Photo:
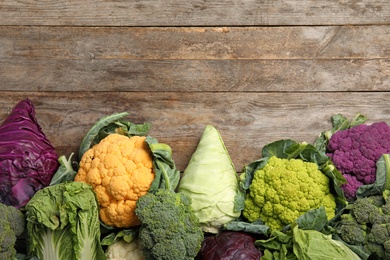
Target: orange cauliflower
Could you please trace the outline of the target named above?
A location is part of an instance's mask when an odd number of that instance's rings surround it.
[[[155,176],[153,169],[153,157],[144,136],[137,136],[129,137],[119,134],[110,134],[91,148],[82,156],[78,172],[74,180],[80,182],[85,182],[91,185],[95,192],[100,208],[100,218],[103,223],[109,226],[114,226],[120,228],[127,228],[136,226],[141,223],[135,213],[136,201],[142,196],[147,193]]]

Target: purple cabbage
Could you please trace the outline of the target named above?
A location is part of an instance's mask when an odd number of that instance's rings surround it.
[[[251,234],[239,231],[225,231],[215,235],[206,237],[203,241],[201,248],[196,260],[242,260],[258,260],[263,255],[262,252],[255,247],[254,243],[256,239]]]
[[[32,196],[39,190],[49,185],[51,178],[59,167],[58,156],[54,148],[43,132],[35,116],[35,109],[33,104],[28,98],[19,102],[13,109],[11,113],[3,122],[0,127],[0,202],[18,208],[25,206]]]

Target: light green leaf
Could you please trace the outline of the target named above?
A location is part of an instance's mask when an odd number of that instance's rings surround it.
[[[227,150],[220,134],[214,126],[207,125],[204,130],[197,147],[184,171],[177,190],[187,195],[192,198],[192,206],[202,226],[204,231],[215,233],[222,227],[222,225],[239,217],[243,207],[244,197],[244,193],[240,189],[238,175]]]
[[[331,235],[326,235],[318,231],[314,230],[307,230],[299,229],[297,225],[293,229],[293,250],[298,259],[303,260],[346,260],[344,259],[353,260],[360,260],[360,257],[356,254],[342,242],[337,240],[333,240]]]
[[[28,244],[29,254],[37,256],[41,259],[60,260],[80,260],[85,259],[98,260],[102,260],[106,259],[105,255],[100,243],[100,225],[98,207],[95,195],[90,185],[80,182],[66,182],[44,188],[38,191],[31,199],[26,206],[27,231],[29,239]]]
[[[65,182],[73,181],[75,176],[78,172],[74,170],[72,163],[72,157],[75,153],[71,153],[68,159],[67,159],[65,155],[60,156],[58,160],[60,166],[59,167],[56,172],[53,176],[51,180],[50,185],[54,185]]]

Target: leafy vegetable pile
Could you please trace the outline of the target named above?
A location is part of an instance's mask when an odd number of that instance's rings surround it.
[[[250,260],[297,259],[388,259],[390,255],[390,128],[384,121],[365,126],[367,118],[359,113],[352,121],[339,114],[331,117],[332,129],[321,132],[314,144],[286,139],[273,141],[263,147],[258,159],[243,166],[242,174],[238,174],[219,132],[213,125],[207,125],[185,170],[181,174],[176,168],[171,147],[148,135],[151,125],[147,123],[135,124],[126,120],[127,112],[117,113],[100,118],[86,133],[76,154],[58,155],[36,120],[33,103],[27,99],[18,103],[0,127],[0,212],[3,217],[0,221],[0,259],[62,260],[97,259],[188,260],[246,259]]]

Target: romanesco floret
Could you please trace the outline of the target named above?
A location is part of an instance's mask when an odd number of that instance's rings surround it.
[[[186,195],[182,193],[176,193],[170,190],[160,189],[153,193],[148,193],[138,199],[135,212],[142,224],[140,228],[139,235],[140,242],[144,249],[144,253],[147,260],[185,260],[194,259],[201,247],[201,243],[204,237],[199,221],[195,215],[191,205],[191,199]]]
[[[15,244],[18,236],[22,234],[25,228],[25,223],[26,225],[24,214],[18,209],[12,206],[10,206],[0,203],[0,217],[1,215],[0,222],[0,259],[13,259],[16,255]]]
[[[328,177],[318,169],[318,165],[314,163],[304,161],[300,159],[284,159],[273,156],[268,159],[267,164],[261,169],[255,172],[252,182],[249,188],[249,193],[245,201],[245,206],[243,212],[243,216],[247,218],[250,222],[260,219],[272,229],[280,229],[284,226],[292,223],[300,216],[309,210],[318,208],[324,206],[328,219],[332,219],[335,216],[336,204],[334,195],[330,192],[329,181]]]

